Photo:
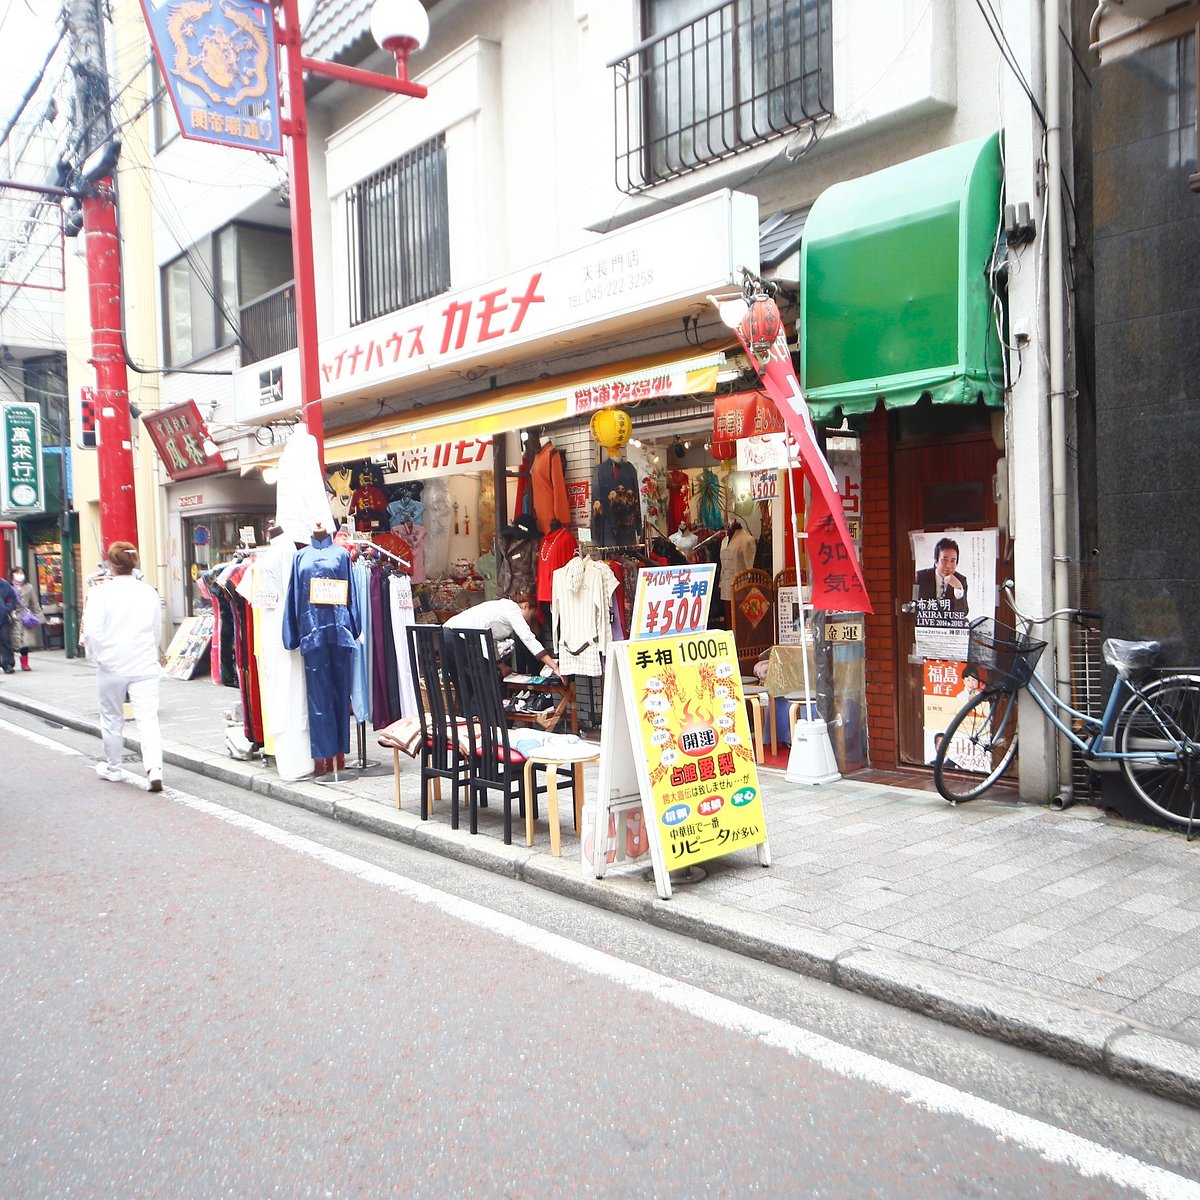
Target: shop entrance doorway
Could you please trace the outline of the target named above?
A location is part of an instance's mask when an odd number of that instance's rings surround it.
[[[927,765],[931,757],[926,719],[926,685],[925,658],[917,653],[917,619],[913,607],[916,597],[916,571],[931,564],[914,562],[911,533],[921,530],[935,535],[942,531],[991,529],[997,526],[997,508],[993,482],[1000,454],[989,429],[971,433],[894,441],[892,453],[892,525],[895,596],[898,748],[899,765]],[[972,614],[978,602],[986,604],[987,615],[994,615],[994,595],[978,595],[972,602]],[[993,579],[1004,578],[997,563]],[[965,538],[954,536],[965,547]]]

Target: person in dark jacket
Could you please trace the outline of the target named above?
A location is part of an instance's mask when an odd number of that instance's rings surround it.
[[[7,579],[0,578],[0,666],[6,674],[14,673],[15,665],[12,635],[12,614],[19,606],[19,597],[17,591]]]

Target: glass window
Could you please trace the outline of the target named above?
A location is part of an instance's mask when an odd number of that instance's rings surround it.
[[[163,268],[163,297],[167,364],[175,367],[240,340],[239,310],[244,298],[253,299],[291,280],[291,232],[231,224],[215,233]]]
[[[151,85],[153,140],[155,152],[160,151],[179,136],[179,126],[171,99],[156,58],[151,56]]]

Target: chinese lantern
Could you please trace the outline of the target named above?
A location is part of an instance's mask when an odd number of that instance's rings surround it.
[[[609,450],[618,449],[628,442],[632,432],[632,421],[628,413],[621,409],[608,408],[595,412],[591,418],[590,427],[593,438],[602,446]]]
[[[714,458],[719,461],[727,461],[735,458],[737,453],[735,441],[730,440],[723,440],[711,442],[711,452]]]
[[[768,362],[782,325],[782,319],[775,301],[764,292],[759,291],[751,298],[748,310],[738,326],[739,336],[750,353],[761,363]]]

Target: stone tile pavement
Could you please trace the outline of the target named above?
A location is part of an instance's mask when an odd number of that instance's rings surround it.
[[[481,812],[480,835],[450,830],[447,806],[421,823],[415,765],[402,757],[403,810],[394,808],[391,756],[367,734],[368,771],[348,771],[337,783],[281,783],[268,764],[235,762],[224,749],[225,715],[238,695],[203,678],[187,682],[164,679],[160,709],[168,764],[181,765],[419,846],[494,870],[920,1011],[979,1033],[1032,1048],[1200,1106],[1200,838],[1189,845],[1179,831],[1133,827],[1086,806],[1063,811],[1001,799],[950,807],[934,792],[903,789],[849,779],[814,789],[786,782],[782,771],[760,771],[773,865],[764,871],[749,851],[706,864],[707,877],[662,903],[641,868],[613,869],[602,882],[581,871],[569,805],[563,805],[563,858],[552,859],[542,821],[533,848],[502,845],[499,811]],[[98,732],[92,666],[50,650],[33,656],[33,671],[0,678],[0,703],[85,731]],[[584,775],[587,789],[595,788],[595,766]]]

